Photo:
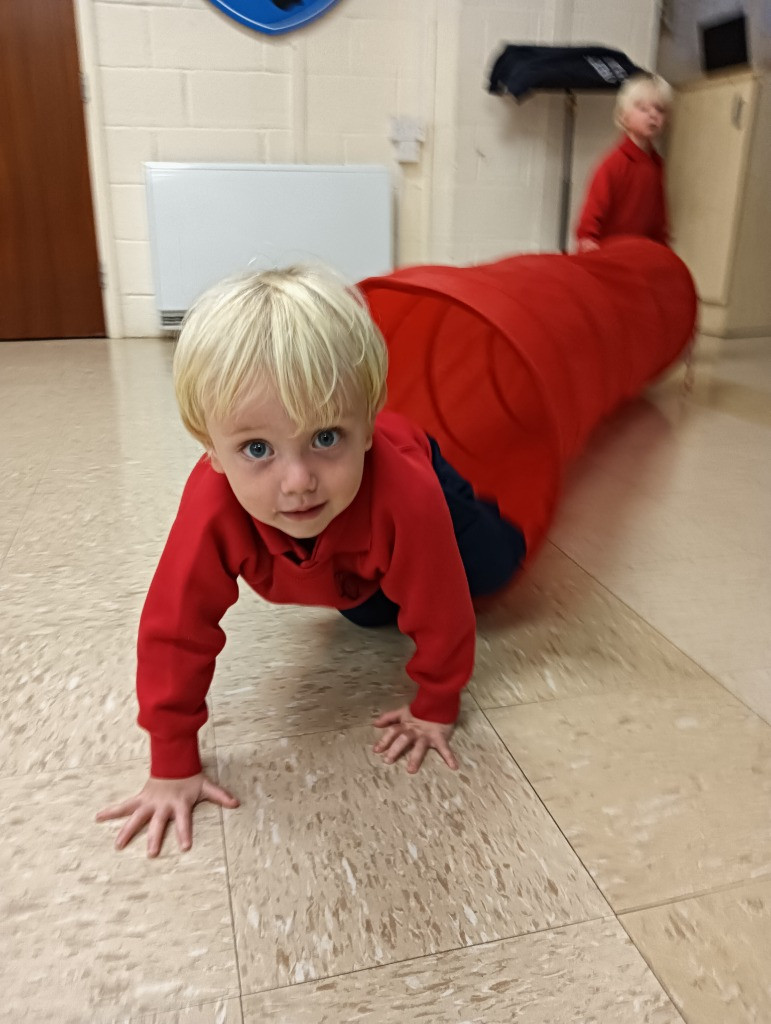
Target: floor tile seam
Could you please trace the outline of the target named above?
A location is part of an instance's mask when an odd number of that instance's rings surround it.
[[[290,990],[297,990],[312,985],[373,971],[380,971],[403,965],[445,956],[455,953],[488,948],[508,942],[525,941],[533,936],[547,934],[566,929],[579,928],[587,924],[602,921],[612,921],[615,916],[612,912],[607,915],[599,916],[592,916],[529,931],[516,933],[483,942],[475,942],[464,945],[451,946],[434,952],[421,953],[414,956],[325,975],[298,983],[291,983],[243,992],[242,999]]]
[[[212,739],[202,751],[203,758],[213,757],[216,766],[216,754],[236,746],[248,746],[288,739],[332,734],[367,728],[370,723],[355,724],[299,733],[285,733],[259,739],[220,743],[216,741],[216,723],[213,714],[209,720]],[[35,770],[25,770],[5,772],[0,768],[0,784],[5,781],[30,779],[67,773],[141,763],[147,763],[147,758],[143,755],[127,758],[117,758],[113,760],[85,762]],[[485,714],[483,710],[469,693],[468,697],[474,704],[473,713]]]
[[[610,915],[616,916],[616,912],[591,871],[562,828],[543,799],[523,767],[519,762],[489,717],[485,713],[485,718],[499,740],[507,754],[524,778],[529,788],[549,819],[562,837],[583,869],[597,893],[608,909]]]
[[[222,852],[225,870],[225,882],[230,919],[233,959],[235,967],[239,1003],[243,1015],[243,1009],[241,1002],[243,991],[241,966],[236,929],[236,921],[233,894],[233,887],[231,881],[231,868],[224,820],[223,807],[218,807],[218,819]]]
[[[216,752],[224,751],[234,747],[258,745],[275,742],[286,739],[288,740],[313,736],[331,735],[337,733],[347,733],[359,729],[364,729],[372,726],[372,722],[364,722],[356,724],[342,725],[331,728],[322,728],[305,732],[298,732],[278,733],[274,736],[236,741],[226,741],[216,744]],[[469,693],[468,697],[474,702],[475,706],[471,711],[475,714],[485,714],[483,710]]]
[[[579,693],[566,694],[520,701],[514,703],[495,705],[478,705],[483,713],[492,712],[514,711],[521,708],[583,700],[600,697],[624,695],[631,696],[643,696],[664,701],[681,699],[683,697],[663,691],[646,691],[642,693],[623,686],[607,686],[597,690],[589,690]],[[709,676],[711,681],[717,684],[743,708],[765,725],[771,727],[771,722],[745,702],[718,679],[710,675],[705,669],[705,674]]]
[[[243,1018],[243,1007],[242,1003],[243,989],[241,964],[236,927],[236,920],[233,894],[232,873],[224,817],[224,808],[220,806],[217,809],[223,860],[225,869],[225,880],[230,918],[232,945],[238,989],[239,1007]],[[213,758],[217,785],[221,787],[220,770],[216,732],[213,712],[209,718],[211,730],[211,746],[207,752],[211,754]],[[212,713],[214,708],[214,702],[212,698]]]
[[[711,886],[692,894],[683,894],[662,900],[631,907],[618,908],[613,905],[609,896],[604,892],[580,854],[547,806],[537,788],[498,732],[494,723],[486,716],[487,720],[503,743],[512,760],[517,766],[540,802],[589,876],[599,892],[611,909],[612,913],[618,918],[622,915],[699,898],[706,895],[737,889],[756,881],[771,880],[771,871],[715,886]]]
[[[489,941],[449,947],[439,951],[391,961],[385,964],[376,964],[348,971],[325,975],[300,983],[300,986],[291,984],[245,992],[243,986],[239,948],[235,930],[235,924],[227,834],[220,809],[220,820],[223,827],[222,834],[225,857],[229,900],[235,947],[236,964],[238,972],[242,1015],[244,1011],[244,998],[310,985],[364,972],[427,959],[433,956],[442,956],[455,952],[478,947],[488,947],[508,941],[527,938],[532,935],[541,934],[567,928],[574,928],[593,921],[609,921],[616,916],[605,899],[609,912],[604,915],[582,918],[565,923],[500,937]],[[214,729],[214,753],[236,746],[251,745],[248,741],[241,743],[219,745],[216,740],[216,725]],[[361,726],[350,726],[343,729],[324,730],[326,734],[350,730]],[[484,711],[472,696],[468,694],[478,713],[484,715]],[[511,756],[505,743],[501,740],[506,753]],[[301,735],[318,735],[321,733],[307,733]],[[271,742],[269,740],[255,742]]]
[[[714,672],[706,667],[658,628],[608,586],[586,569],[575,559],[552,541],[548,541],[600,587],[609,594],[659,637],[676,650],[693,665],[701,671],[754,716],[769,725],[763,717],[738,696],[730,690]]]
[[[696,1022],[687,1020],[677,1003],[674,994],[649,957],[638,945],[629,931],[624,925],[623,921],[617,918],[626,935],[647,967],[651,974],[656,980],[661,989],[668,999],[675,1012],[682,1021],[686,1024],[696,1024]]]
[[[712,886],[708,886],[695,892],[684,893],[659,900],[622,908],[614,908],[614,913],[620,920],[625,916],[685,903],[701,899],[707,896],[733,892],[756,883],[771,882],[771,870],[757,874]]]
[[[531,707],[535,705],[545,705],[560,702],[612,695],[622,694],[633,695],[639,692],[630,690],[629,686],[620,685],[607,685],[597,689],[589,689],[583,692],[557,695],[518,701],[514,703],[488,705],[479,703],[478,705],[482,713],[513,710],[522,707]],[[647,695],[654,697],[659,696],[665,699],[669,696],[664,690],[660,692],[652,691]]]

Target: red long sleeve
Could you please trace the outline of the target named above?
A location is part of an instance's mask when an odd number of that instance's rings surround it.
[[[597,168],[591,182],[580,216],[576,232],[577,238],[598,241],[603,237],[612,201],[612,189],[611,184],[612,172],[607,160]]]
[[[415,652],[405,668],[418,687],[418,693],[410,707],[416,718],[445,723],[454,722],[459,712],[460,692],[473,671],[476,621],[465,572],[455,538],[449,510],[433,471],[430,476],[424,476],[400,499],[399,517],[409,524],[409,528],[395,528],[389,568],[381,580],[382,592],[399,606],[398,627],[415,642]]]
[[[189,513],[201,500],[211,502],[214,471],[202,461],[195,467],[183,494],[182,502],[146,598],[139,629],[137,689],[140,708],[138,723],[151,733],[151,774],[158,777],[186,777],[201,771],[196,734],[207,718],[206,697],[214,671],[215,661],[226,640],[218,622],[238,597],[237,564],[228,557],[237,533],[248,543],[248,534],[239,518],[226,515],[203,518]],[[227,541],[223,529],[231,534]]]

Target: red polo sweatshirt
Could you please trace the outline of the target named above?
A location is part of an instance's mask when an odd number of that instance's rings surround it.
[[[238,597],[238,576],[268,601],[345,609],[360,604],[379,587],[399,606],[398,627],[415,642],[415,651],[406,669],[419,688],[411,709],[417,718],[446,723],[456,720],[461,690],[469,679],[474,661],[475,615],[448,508],[433,468],[427,436],[397,414],[383,413],[377,418],[372,447],[366,456],[362,483],[354,501],[320,534],[311,553],[287,534],[255,521],[236,500],[224,476],[214,471],[204,456],[191,473],[144,606],[139,628],[137,688],[140,708],[138,722],[151,736],[151,774],[157,777],[187,777],[201,771],[196,734],[207,718],[205,699],[225,636],[218,622]]]
[[[577,238],[598,241],[614,235],[638,235],[666,244],[669,236],[664,186],[662,159],[654,149],[645,152],[630,139],[626,138],[604,158],[594,173],[582,210],[576,230]]]

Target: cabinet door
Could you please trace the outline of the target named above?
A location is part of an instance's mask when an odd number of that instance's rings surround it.
[[[745,76],[688,88],[677,94],[668,151],[667,174],[673,247],[690,268],[702,301],[724,305],[728,302],[728,293],[754,107],[757,83],[753,77]]]

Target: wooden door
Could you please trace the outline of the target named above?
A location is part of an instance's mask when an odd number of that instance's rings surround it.
[[[701,300],[722,306],[727,303],[750,136],[754,113],[756,83],[752,76],[746,74],[706,80],[677,93],[667,156],[667,180],[670,206],[673,247],[692,271]]]
[[[86,143],[73,2],[69,0],[0,0],[0,339],[104,336],[105,332]]]

